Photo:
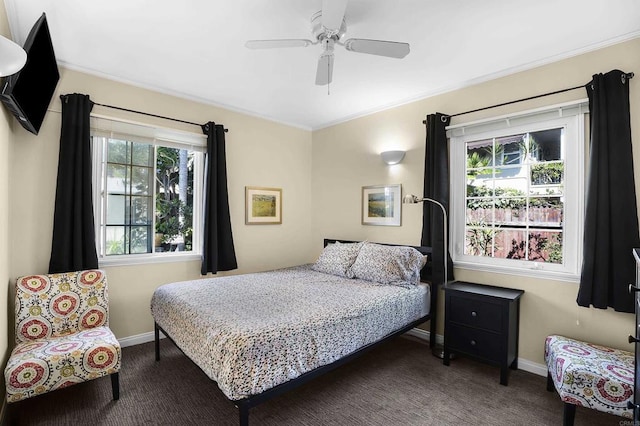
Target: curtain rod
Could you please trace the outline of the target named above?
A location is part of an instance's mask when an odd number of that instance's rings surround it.
[[[481,111],[499,107],[521,102],[566,92],[582,88],[586,85],[580,85],[573,87],[559,90],[529,97],[506,102],[489,106],[467,111],[462,112],[450,115],[444,115],[440,118],[444,123],[449,118]],[[623,84],[625,79],[630,79],[634,77],[633,71],[628,73],[622,74]],[[423,124],[427,124],[427,120],[423,120]]]
[[[168,120],[192,125],[202,127],[202,124],[192,122],[170,117],[158,115],[150,113],[129,109],[100,103],[92,101],[94,105],[96,105],[108,108],[115,109],[123,111],[135,113],[139,114]],[[228,129],[224,129],[224,133],[228,132]]]

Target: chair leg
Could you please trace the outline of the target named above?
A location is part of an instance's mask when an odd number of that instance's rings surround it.
[[[119,383],[119,372],[118,372],[111,374],[112,392],[114,401],[119,399],[120,394]]]
[[[547,386],[546,384],[547,391],[549,391],[551,392],[555,390],[554,382],[550,373],[548,373],[547,378]]]
[[[576,409],[576,405],[564,402],[563,422],[563,426],[573,426],[574,422]]]
[[[17,410],[13,410],[12,407],[15,404],[6,403],[5,408],[4,419],[0,419],[3,422],[0,424],[7,425],[12,425],[17,424],[17,420],[15,417],[15,411]]]

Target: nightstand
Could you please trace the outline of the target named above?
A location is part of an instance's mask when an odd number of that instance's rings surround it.
[[[452,352],[470,357],[500,367],[500,383],[506,386],[508,382],[508,368],[517,369],[519,319],[519,301],[524,291],[520,290],[481,285],[472,283],[458,281],[448,284],[445,288],[445,310],[444,355],[443,361],[444,365],[449,365],[450,356]]]

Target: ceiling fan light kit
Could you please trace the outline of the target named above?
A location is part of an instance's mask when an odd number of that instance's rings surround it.
[[[344,16],[348,0],[323,0],[322,10],[312,15],[311,20],[311,31],[316,42],[306,39],[248,40],[244,46],[251,49],[263,49],[293,47],[306,47],[312,45],[321,44],[323,51],[319,57],[316,75],[316,85],[327,85],[331,83],[332,79],[334,59],[334,44],[342,45],[348,51],[368,54],[400,59],[405,57],[410,51],[409,43],[367,39],[349,39],[342,42],[347,30],[346,21]]]

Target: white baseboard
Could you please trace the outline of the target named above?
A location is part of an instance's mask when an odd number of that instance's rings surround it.
[[[540,376],[547,377],[547,369],[546,365],[537,363],[523,358],[518,358],[518,369],[532,373]],[[417,328],[413,328],[405,334],[410,335],[429,342],[430,332],[422,329]],[[444,344],[444,339],[442,335],[436,335],[436,343],[441,345]]]
[[[120,345],[123,347],[133,346],[154,341],[154,331],[140,334],[119,339]],[[521,358],[518,358],[518,368],[525,371],[541,376],[547,377],[547,369],[545,365],[533,362],[529,360]],[[429,342],[430,332],[419,328],[414,328],[405,333],[409,335]],[[436,343],[441,345],[444,344],[444,339],[442,335],[436,335]],[[164,334],[160,333],[160,338],[165,338]],[[4,412],[0,411],[0,417]],[[4,411],[4,406],[2,408]]]
[[[518,358],[518,369],[532,373],[540,376],[547,377],[547,369],[546,365],[533,362],[522,358]]]
[[[430,340],[430,332],[419,328],[414,328],[405,333],[405,334],[416,337],[423,340],[428,341]],[[436,344],[443,345],[444,343],[444,339],[442,335],[440,335],[436,334]]]
[[[122,348],[123,347],[127,347],[150,342],[154,341],[155,337],[154,336],[154,332],[148,332],[140,334],[119,339],[118,340]],[[159,334],[161,339],[167,337],[162,333]]]

